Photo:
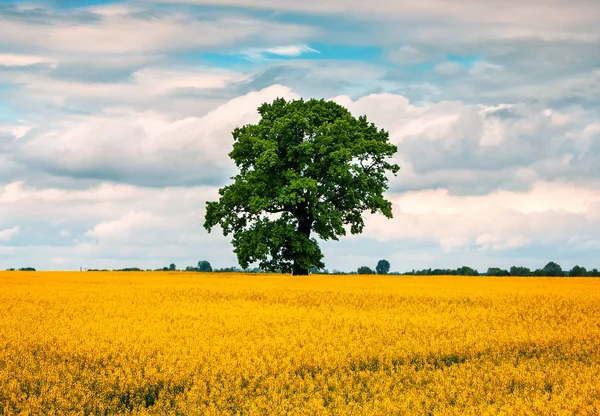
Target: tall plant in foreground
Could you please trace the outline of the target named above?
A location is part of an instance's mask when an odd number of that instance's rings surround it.
[[[230,155],[240,172],[232,178],[233,183],[219,190],[220,197],[217,202],[207,202],[204,227],[209,231],[216,225],[220,225],[225,236],[233,234],[232,243],[240,265],[244,268],[257,261],[262,269],[305,276],[312,267],[323,268],[323,255],[316,240],[310,236],[313,232],[322,240],[336,240],[345,234],[348,225],[352,234],[361,233],[364,227],[363,211],[380,212],[388,218],[392,217],[391,203],[382,196],[387,189],[387,173],[397,174],[399,166],[388,161],[396,153],[397,147],[389,142],[388,132],[367,121],[366,115],[356,118],[345,108],[335,102],[315,99],[286,102],[282,97],[270,104],[266,103],[257,108],[262,119],[257,123],[236,128],[233,132],[234,144]]]

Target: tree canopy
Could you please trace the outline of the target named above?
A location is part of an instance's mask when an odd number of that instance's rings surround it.
[[[542,274],[545,276],[561,276],[563,275],[563,271],[561,267],[561,266],[556,263],[551,261],[551,262],[547,263],[542,270]]]
[[[198,262],[197,270],[201,272],[212,272],[213,270],[211,265],[210,262],[206,261],[207,260],[203,260]]]
[[[495,267],[489,267],[487,271],[487,276],[510,276],[510,272],[507,270]]]
[[[376,270],[377,274],[386,274],[389,272],[390,268],[390,264],[387,260],[383,259],[381,260],[379,260],[376,266]]]
[[[306,276],[310,268],[324,269],[323,255],[313,233],[323,240],[337,240],[349,230],[353,235],[362,232],[364,225],[363,212],[381,213],[388,218],[392,217],[391,203],[382,196],[387,189],[387,175],[397,173],[400,167],[389,160],[397,151],[397,147],[389,142],[388,132],[368,122],[366,116],[355,117],[344,107],[334,102],[314,99],[289,101],[279,98],[270,103],[265,103],[258,108],[261,118],[258,123],[236,128],[233,132],[233,149],[229,155],[239,169],[231,184],[219,189],[219,201],[207,203],[204,227],[209,231],[216,225],[220,225],[225,236],[233,234],[232,243],[240,265],[244,268],[257,261],[262,269]]]
[[[370,268],[367,266],[359,266],[357,270],[357,274],[375,274],[375,271]]]

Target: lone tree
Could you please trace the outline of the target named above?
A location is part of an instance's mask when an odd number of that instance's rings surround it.
[[[225,236],[233,234],[232,243],[240,265],[244,268],[257,261],[261,269],[297,275],[307,275],[310,268],[324,269],[323,255],[316,240],[310,236],[312,231],[323,240],[336,240],[346,234],[346,225],[352,234],[361,233],[364,227],[363,211],[380,212],[388,218],[392,217],[391,203],[382,196],[387,188],[387,173],[396,174],[400,167],[388,161],[396,152],[398,147],[388,142],[388,133],[368,122],[366,116],[356,118],[344,107],[334,102],[316,99],[288,101],[280,97],[270,104],[265,103],[258,108],[261,119],[258,123],[236,128],[233,132],[233,151],[229,154],[241,172],[232,178],[233,183],[219,190],[220,197],[217,202],[207,202],[204,227],[209,231],[216,225],[220,225]]]
[[[377,274],[386,274],[389,272],[390,268],[390,264],[387,260],[383,259],[381,260],[379,260],[376,266],[376,270]]]
[[[208,261],[204,260],[198,262],[197,270],[200,272],[212,272],[213,270],[211,265]]]
[[[357,270],[357,274],[375,274],[375,271],[371,269],[367,266],[359,266]]]
[[[561,267],[561,266],[556,263],[551,261],[552,262],[547,263],[542,270],[543,275],[546,276],[563,276],[563,271]]]

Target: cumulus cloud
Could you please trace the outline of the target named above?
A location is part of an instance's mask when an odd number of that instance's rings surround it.
[[[142,212],[130,211],[121,218],[97,224],[83,235],[92,239],[111,242],[112,241],[143,241],[147,236],[145,232],[155,230],[168,231],[170,223],[164,219],[147,212]]]
[[[346,96],[335,97],[336,101],[350,109],[355,115],[367,114],[371,121],[389,131],[391,140],[399,146],[398,161],[403,169],[398,179],[393,181],[392,190],[424,189],[432,187],[443,187],[458,193],[486,193],[496,189],[526,189],[536,180],[596,180],[600,178],[598,170],[593,167],[599,164],[597,147],[600,142],[600,134],[592,126],[595,112],[572,108],[572,113],[562,113],[533,104],[504,104],[496,106],[470,105],[459,102],[441,102],[414,106],[403,96],[391,94],[373,94],[354,101]]]
[[[225,179],[234,173],[234,167],[228,156],[233,142],[231,133],[235,127],[258,121],[259,116],[256,110],[263,102],[271,101],[278,96],[290,99],[299,97],[288,87],[276,85],[259,92],[254,92],[234,99],[200,117],[192,117],[171,122],[153,114],[143,115],[133,114],[109,117],[88,117],[50,129],[35,129],[19,140],[14,142],[16,159],[55,175],[104,180],[153,186],[207,184],[222,184]]]
[[[600,226],[600,195],[597,191],[600,177],[589,175],[587,158],[595,158],[600,129],[595,122],[581,123],[589,114],[581,109],[567,113],[525,104],[506,104],[495,106],[475,106],[454,102],[414,105],[405,97],[393,94],[376,94],[354,100],[344,95],[334,98],[357,115],[365,114],[379,126],[389,130],[391,139],[400,147],[399,161],[404,168],[392,182],[393,221],[370,216],[363,238],[378,247],[379,242],[394,246],[413,242],[444,253],[465,251],[500,252],[552,245],[585,252],[595,247]],[[201,228],[201,210],[206,200],[216,197],[216,186],[198,192],[198,187],[162,189],[160,185],[187,185],[209,182],[211,171],[220,174],[219,184],[224,183],[227,170],[217,163],[227,163],[231,142],[224,142],[234,126],[256,121],[255,107],[280,95],[292,100],[298,96],[288,88],[276,86],[233,100],[201,118],[171,122],[151,118],[124,118],[119,124],[90,122],[50,133],[33,132],[20,139],[19,155],[28,155],[21,161],[41,167],[49,173],[123,183],[99,185],[90,189],[36,189],[23,182],[8,183],[0,191],[0,198],[8,219],[14,223],[42,221],[52,212],[55,235],[73,240],[75,252],[87,259],[142,258],[162,244],[175,251],[174,247],[202,241],[218,241],[223,252],[231,253],[226,240],[216,233],[209,237]],[[341,261],[343,254],[332,246],[330,262]],[[104,123],[112,128],[105,134],[97,135]],[[73,217],[71,206],[80,206],[81,213]],[[561,158],[567,162],[563,167],[552,163]],[[390,251],[390,258],[404,258],[400,254]],[[579,155],[579,172],[573,155]],[[572,178],[567,181],[560,178],[566,173]],[[90,141],[77,143],[82,136]],[[153,186],[144,189],[132,184]],[[197,224],[192,232],[188,224]],[[31,207],[24,214],[22,206]]]
[[[557,111],[534,104],[473,105],[456,102],[413,104],[403,95],[384,93],[369,95],[356,100],[346,96],[333,97],[336,101],[348,108],[356,115],[366,114],[374,123],[390,132],[390,138],[399,148],[397,160],[402,167],[401,175],[391,183],[393,191],[442,187],[459,194],[482,194],[498,189],[526,190],[535,180],[588,180],[600,178],[599,163],[600,130],[594,120],[594,113],[577,107],[568,111]],[[300,97],[292,89],[277,85],[232,99],[200,117],[189,117],[173,121],[163,115],[153,112],[112,111],[102,115],[82,117],[43,128],[32,129],[17,140],[12,140],[8,146],[13,160],[53,175],[111,181],[149,186],[212,184],[221,184],[234,173],[234,167],[228,156],[232,145],[231,132],[235,127],[258,121],[257,106],[278,97],[293,99]],[[179,85],[176,77],[164,85]]]
[[[583,241],[599,241],[597,236],[600,229],[600,191],[595,188],[555,182],[538,182],[527,192],[497,191],[490,194],[477,196],[464,196],[452,195],[445,189],[417,191],[392,195],[394,219],[390,221],[377,217],[371,217],[367,225],[366,235],[377,240],[392,241],[400,239],[429,241],[434,242],[446,250],[466,249],[501,250],[514,249],[533,244],[553,244],[579,246],[579,242],[569,240],[574,236]]]
[[[20,226],[15,226],[13,227],[8,229],[0,230],[0,240],[9,240],[14,236],[20,232]]]
[[[93,268],[140,266],[145,267],[162,267],[174,261],[180,266],[192,265],[204,258],[210,259],[213,264],[222,267],[236,264],[227,239],[218,237],[217,230],[209,236],[202,227],[205,202],[217,198],[217,189],[212,187],[191,187],[150,188],[121,184],[101,184],[74,189],[68,189],[64,187],[51,188],[15,182],[0,187],[0,205],[2,209],[0,228],[2,235],[16,236],[13,224],[19,224],[19,245],[0,245],[0,267],[20,267],[32,264],[39,269],[74,268],[84,267]]]
[[[55,73],[49,74],[28,73],[14,74],[12,81],[18,84],[18,94],[14,94],[11,101],[19,108],[28,108],[23,112],[37,123],[52,124],[51,120],[68,115],[98,114],[128,107],[130,112],[160,112],[168,117],[182,117],[201,114],[214,108],[216,102],[210,99],[214,98],[219,102],[227,101],[220,96],[232,85],[245,81],[248,77],[243,74],[229,70],[199,66],[166,67],[154,66],[134,70],[123,79],[113,79],[102,82],[91,82],[87,79],[57,77]],[[116,68],[116,73],[120,73],[121,69]]]

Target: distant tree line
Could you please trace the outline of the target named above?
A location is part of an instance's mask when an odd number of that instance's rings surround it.
[[[521,276],[540,277],[544,276],[555,277],[600,277],[600,271],[595,268],[589,271],[585,268],[577,265],[573,267],[570,271],[563,271],[562,267],[555,262],[549,262],[543,268],[532,270],[526,267],[518,266],[512,266],[509,270],[495,267],[488,268],[487,272],[480,274],[486,276]],[[479,275],[478,271],[466,266],[456,269],[432,269],[414,270],[403,274],[407,275]]]
[[[595,268],[589,271],[585,268],[577,265],[568,271],[564,271],[560,265],[554,262],[548,262],[543,268],[534,270],[533,271],[526,267],[512,266],[509,270],[493,267],[488,269],[486,275],[491,276],[558,276],[581,277],[600,277],[600,271]]]
[[[260,273],[264,272],[263,270],[258,268],[246,269],[242,269],[236,266],[213,269],[209,261],[203,260],[200,260],[196,266],[188,266],[184,269],[178,270],[176,264],[172,263],[168,266],[155,269],[144,269],[137,267],[129,267],[118,269],[114,269],[111,271],[121,272],[165,271],[177,271],[200,272],[227,273],[237,272],[256,273]],[[107,269],[86,269],[86,271],[95,272],[110,271]]]
[[[16,269],[14,268],[10,268],[5,271],[36,271],[36,269],[32,267],[25,267],[23,268]]]
[[[456,269],[431,269],[431,268],[420,270],[411,270],[413,271],[402,273],[405,275],[448,275],[471,276],[477,276],[481,274],[478,271],[470,267],[466,266],[463,266]]]
[[[532,270],[526,267],[518,266],[513,266],[508,269],[493,267],[488,268],[486,273],[480,273],[471,267],[465,266],[454,269],[429,268],[420,270],[414,270],[402,273],[398,272],[390,272],[390,263],[382,258],[373,269],[368,266],[361,266],[355,271],[346,272],[333,269],[331,273],[325,268],[321,269],[314,267],[309,270],[311,274],[359,275],[384,275],[388,274],[397,275],[433,276],[440,275],[475,276],[523,276],[540,277],[544,276],[555,277],[600,277],[600,271],[596,268],[589,270],[578,265],[565,272],[560,265],[551,261],[542,268]],[[213,269],[209,261],[201,260],[194,266],[188,266],[183,270],[188,272],[241,273],[266,273],[267,271],[260,268],[254,268],[242,269],[236,266]],[[168,266],[156,269],[142,269],[138,267],[130,267],[112,270],[123,272],[129,271],[133,272],[150,271],[178,271],[176,264],[172,263]],[[25,267],[20,269],[10,268],[6,271],[37,271],[32,267]],[[109,271],[108,269],[85,269],[96,272]]]

